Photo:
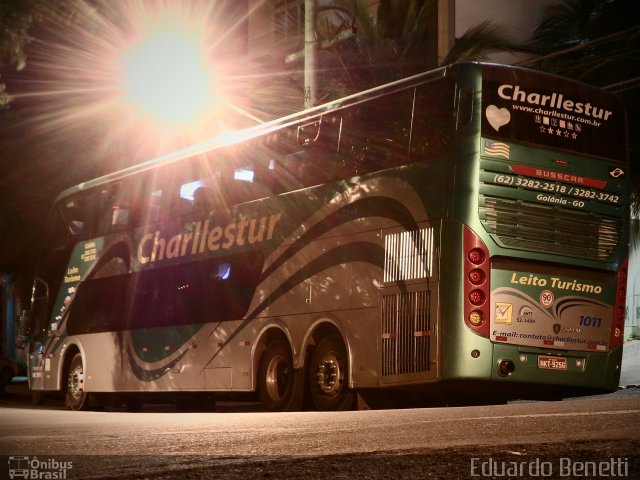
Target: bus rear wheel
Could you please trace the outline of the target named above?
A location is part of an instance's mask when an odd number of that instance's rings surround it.
[[[268,344],[260,358],[258,373],[258,392],[260,399],[269,411],[296,411],[301,410],[304,392],[304,376],[303,371],[294,368],[292,355],[289,346],[281,340],[277,340]]]
[[[84,379],[85,377],[83,363],[81,354],[77,353],[73,358],[71,362],[67,379],[67,386],[65,399],[65,403],[68,408],[75,411],[86,410],[89,405],[89,397],[84,388]]]
[[[314,349],[309,369],[309,383],[311,399],[317,409],[323,411],[340,411],[353,409],[354,397],[347,385],[348,363],[345,346],[341,340],[333,336],[323,337]]]

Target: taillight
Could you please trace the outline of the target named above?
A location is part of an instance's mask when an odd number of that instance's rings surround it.
[[[479,265],[483,263],[486,258],[486,254],[482,249],[478,248],[472,248],[467,255],[467,259],[472,263],[475,265]]]
[[[466,325],[475,332],[484,336],[489,336],[489,297],[490,289],[489,280],[490,268],[489,253],[487,247],[473,231],[465,226],[464,231],[464,320]]]
[[[626,299],[627,278],[628,268],[628,258],[626,258],[621,265],[618,273],[616,295],[613,317],[612,329],[610,341],[610,348],[615,348],[620,346],[623,342],[624,322]]]
[[[469,281],[475,285],[480,285],[485,282],[486,276],[486,275],[483,270],[479,269],[480,268],[476,268],[470,271],[467,278],[470,280]]]
[[[486,295],[485,294],[482,290],[476,289],[469,294],[469,301],[475,306],[479,306],[483,305],[486,299]]]

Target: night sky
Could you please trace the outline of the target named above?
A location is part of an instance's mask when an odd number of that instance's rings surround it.
[[[148,3],[118,1],[100,4],[104,9],[96,16],[94,10],[80,13],[76,23],[63,24],[47,21],[29,31],[34,41],[26,47],[27,67],[19,72],[12,66],[0,66],[0,83],[6,84],[8,94],[13,97],[8,108],[0,109],[0,273],[12,273],[18,282],[28,285],[33,274],[39,247],[45,234],[47,217],[57,195],[65,189],[86,180],[144,161],[188,144],[190,139],[183,135],[167,140],[174,133],[163,130],[154,131],[130,120],[124,107],[114,101],[115,68],[106,62],[132,37]],[[224,2],[200,2],[197,8],[187,3],[169,2],[169,8],[183,8],[171,18],[189,17],[208,27],[216,23],[235,28],[232,34],[218,35],[225,40],[206,38],[213,45],[207,53],[217,59],[237,59],[247,48],[246,22],[241,21],[246,14],[247,2],[233,0],[224,7]],[[131,10],[125,16],[122,11],[124,4]]]

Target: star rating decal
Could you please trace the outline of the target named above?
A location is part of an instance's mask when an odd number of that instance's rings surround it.
[[[578,136],[576,132],[569,129],[555,128],[542,125],[539,128],[540,133],[546,135],[553,135],[557,137],[569,139],[577,140]]]
[[[582,127],[580,123],[574,120],[567,120],[563,118],[553,118],[548,116],[536,115],[535,114],[534,119],[535,124],[538,124],[540,134],[545,135],[552,135],[559,138],[577,140],[578,134],[582,131]]]

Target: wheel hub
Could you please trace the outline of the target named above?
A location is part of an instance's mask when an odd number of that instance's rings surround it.
[[[342,374],[339,362],[336,356],[332,353],[328,353],[319,364],[317,374],[318,384],[322,392],[329,396],[336,395],[341,390],[342,384]]]
[[[69,374],[68,391],[70,392],[74,399],[79,399],[83,393],[84,387],[84,375],[83,371],[81,367],[77,367]]]

